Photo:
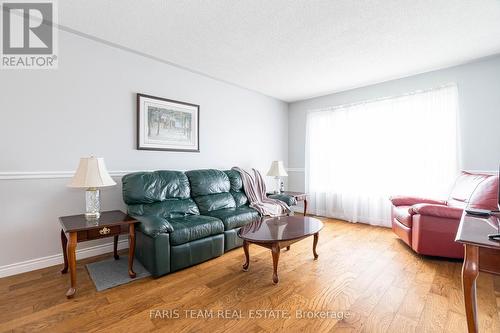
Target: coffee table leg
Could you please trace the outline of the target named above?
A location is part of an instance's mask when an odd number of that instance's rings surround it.
[[[477,333],[478,331],[476,296],[476,280],[479,273],[479,248],[476,246],[465,244],[465,256],[462,269],[462,281],[466,316],[467,320],[468,332],[473,333]]]
[[[130,278],[135,278],[136,274],[133,270],[133,264],[135,252],[135,226],[133,223],[129,225],[129,250],[128,267],[128,271]]]
[[[273,243],[271,249],[273,261],[273,281],[275,284],[279,282],[279,278],[277,272],[279,258],[280,252],[280,248],[279,243]]]
[[[70,287],[66,293],[66,298],[72,298],[76,291],[76,254],[77,236],[76,232],[70,232],[69,235],[69,242],[67,248],[67,255],[69,264],[70,276]]]
[[[65,234],[63,230],[61,228],[61,243],[63,252],[64,264],[63,268],[61,271],[62,275],[63,274],[67,273],[68,269],[68,265],[67,246],[67,239]]]
[[[119,259],[119,256],[117,252],[118,238],[120,236],[116,235],[114,237],[113,249],[114,251],[114,259],[117,260]]]
[[[314,234],[313,249],[314,260],[318,259],[318,255],[316,251],[316,249],[318,241],[319,236],[319,232]]]
[[[249,244],[245,239],[243,242],[243,247],[245,255],[245,260],[246,260],[243,266],[243,271],[248,271],[249,265]]]

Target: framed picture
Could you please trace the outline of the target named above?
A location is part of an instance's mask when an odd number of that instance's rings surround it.
[[[141,94],[137,94],[137,149],[142,150],[185,151],[186,152],[199,152],[199,105],[172,100]]]

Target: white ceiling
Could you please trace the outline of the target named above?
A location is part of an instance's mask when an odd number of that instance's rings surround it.
[[[59,20],[62,25],[153,56],[207,75],[287,101],[293,101],[384,81],[462,63],[500,52],[500,0],[308,0],[166,0],[160,1],[106,0],[59,0]]]

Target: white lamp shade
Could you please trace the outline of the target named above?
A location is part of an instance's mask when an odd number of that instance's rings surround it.
[[[80,162],[77,170],[72,180],[68,185],[68,187],[83,188],[96,188],[116,185],[115,181],[112,179],[107,170],[103,158],[90,157],[80,158]]]
[[[288,175],[284,167],[283,161],[273,161],[269,170],[267,174],[267,176],[273,176],[277,177],[288,176]]]

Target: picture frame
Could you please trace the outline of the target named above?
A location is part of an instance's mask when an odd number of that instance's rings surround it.
[[[164,98],[138,93],[137,94],[137,150],[144,150],[166,151],[189,152],[200,152],[199,139],[199,116],[200,106],[198,105]]]

